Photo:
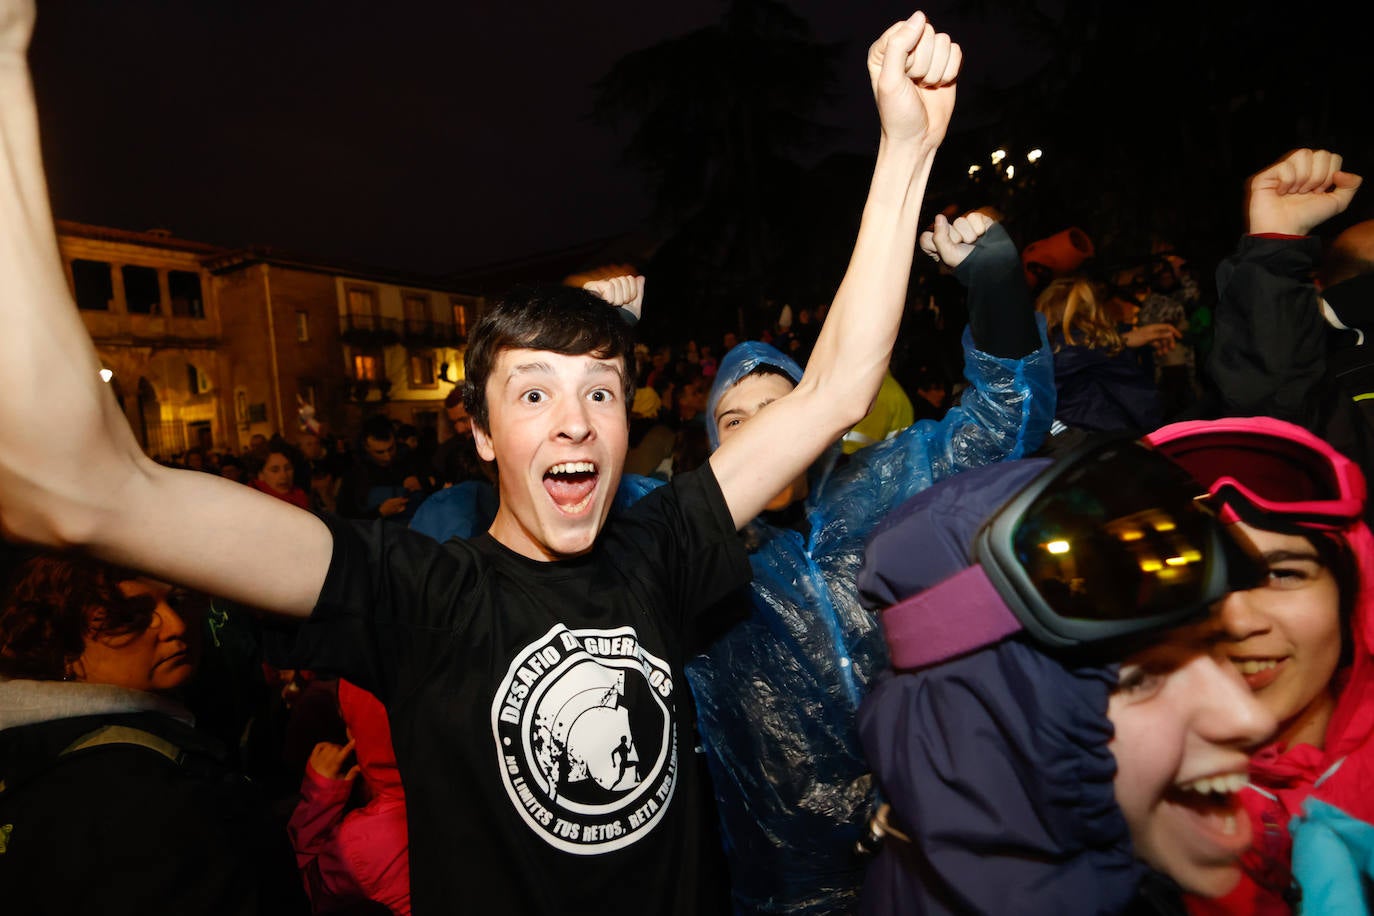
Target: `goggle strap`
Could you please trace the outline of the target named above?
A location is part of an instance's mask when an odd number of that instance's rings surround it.
[[[1317,509],[1303,511],[1311,506],[1324,506],[1320,503],[1302,503],[1280,504],[1264,501],[1232,478],[1224,478],[1212,487],[1211,495],[1219,503],[1227,508],[1240,520],[1255,527],[1280,531],[1284,533],[1303,535],[1315,530],[1341,530],[1359,517],[1359,503],[1352,504],[1353,513],[1341,513]]]
[[[975,564],[931,587],[889,607],[882,614],[881,623],[894,669],[918,668],[987,646],[1022,630],[1022,625],[997,592],[981,566]]]

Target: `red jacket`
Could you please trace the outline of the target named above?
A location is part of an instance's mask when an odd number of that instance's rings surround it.
[[[1303,813],[1303,803],[1309,798],[1319,799],[1363,821],[1374,822],[1374,537],[1365,523],[1357,523],[1344,532],[1355,560],[1359,586],[1350,624],[1351,663],[1337,674],[1338,698],[1321,750],[1307,743],[1283,748],[1274,743],[1255,753],[1250,766],[1251,785],[1240,795],[1253,823],[1254,845],[1243,861],[1244,871],[1240,884],[1232,893],[1213,901],[1190,896],[1187,909],[1196,916],[1219,914],[1250,914],[1272,916],[1294,912],[1284,893],[1291,879],[1292,842],[1289,825]]]
[[[339,707],[355,744],[355,752],[369,800],[364,806],[344,813],[353,784],[352,780],[324,778],[307,765],[299,802],[290,821],[289,830],[308,893],[318,914],[364,899],[379,902],[401,916],[410,914],[410,892],[405,799],[397,768],[385,709],[377,699],[347,681],[339,680]]]

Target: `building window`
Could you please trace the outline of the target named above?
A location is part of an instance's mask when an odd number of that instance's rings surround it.
[[[299,309],[296,313],[296,338],[298,342],[307,342],[310,340],[309,329],[309,313]]]
[[[171,269],[168,273],[168,282],[171,311],[172,316],[199,319],[205,318],[200,275],[196,273]]]
[[[346,304],[343,329],[347,331],[376,332],[381,330],[382,326],[379,312],[377,291],[372,287],[350,286],[345,290]]]
[[[187,363],[188,390],[193,395],[209,393],[212,387],[209,377],[193,364]]]
[[[411,353],[410,358],[410,387],[415,388],[432,388],[437,387],[437,379],[435,371],[435,361],[433,353]]]
[[[466,338],[467,334],[468,318],[468,313],[467,304],[454,300],[452,304],[453,323],[455,332],[459,338]]]
[[[381,377],[381,361],[378,355],[367,353],[355,353],[353,357],[353,365],[354,379],[358,381],[377,382]]]
[[[318,406],[318,385],[315,381],[307,379],[298,379],[298,399],[301,406],[308,405],[313,408]]]
[[[429,304],[429,295],[418,293],[404,293],[403,298],[403,309],[406,333],[412,335],[424,335],[430,332]]]
[[[108,311],[114,298],[111,266],[108,262],[77,259],[71,262],[73,281],[73,289],[78,309]]]
[[[126,265],[121,268],[125,291],[126,309],[131,314],[154,315],[160,313],[160,293],[157,269],[149,267]]]

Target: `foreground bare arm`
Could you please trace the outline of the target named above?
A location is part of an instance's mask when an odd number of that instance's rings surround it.
[[[936,150],[944,137],[954,105],[955,81],[963,57],[958,45],[933,29],[919,11],[908,20],[893,25],[870,48],[868,67],[883,127],[877,161],[852,258],[798,388],[769,405],[711,455],[710,462],[738,527],[748,522],[781,489],[868,412],[888,364],[904,306],[922,200]]]
[[[111,394],[98,379],[99,360],[67,288],[46,193],[33,96],[25,56],[34,16],[33,0],[0,0],[0,328],[0,387],[7,393],[0,401],[0,525],[6,537],[57,547],[76,547],[168,580],[286,614],[305,615],[312,609],[328,567],[332,543],[326,526],[312,515],[234,483],[204,474],[162,468],[143,455]]]

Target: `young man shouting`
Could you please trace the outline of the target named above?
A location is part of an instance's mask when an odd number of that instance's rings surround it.
[[[414,912],[587,913],[625,904],[652,913],[694,913],[698,908],[698,788],[684,743],[683,632],[697,611],[748,579],[748,563],[733,533],[867,411],[886,368],[902,309],[926,180],[952,111],[961,51],[918,14],[889,28],[871,48],[868,64],[882,123],[878,161],[850,266],[801,382],[712,455],[708,465],[647,496],[610,527],[604,526],[625,458],[633,350],[616,312],[590,293],[561,289],[510,299],[481,321],[470,342],[466,399],[480,453],[499,466],[500,509],[485,536],[441,545],[393,526],[325,520],[219,479],[161,468],[143,456],[110,395],[97,380],[98,361],[66,288],[45,194],[31,91],[23,57],[34,13],[28,0],[0,0],[0,321],[0,381],[0,523],[12,538],[81,549],[171,581],[303,619],[301,664],[332,670],[376,693],[388,708],[408,802]],[[206,537],[206,531],[243,532],[240,538]],[[634,299],[613,288],[614,305]]]

